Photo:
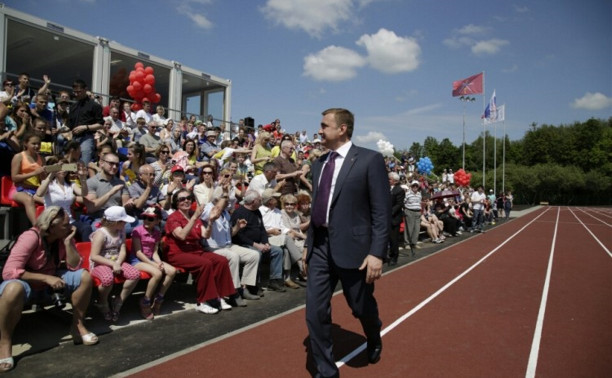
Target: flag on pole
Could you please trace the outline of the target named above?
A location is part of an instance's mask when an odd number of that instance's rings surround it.
[[[484,123],[485,125],[491,123],[493,123],[498,121],[497,117],[498,117],[496,102],[496,94],[495,90],[494,90],[489,103],[486,107],[484,113],[484,114],[480,117],[484,119]]]
[[[462,80],[458,80],[453,82],[452,97],[467,95],[476,94],[483,94],[483,81],[484,75],[481,71],[481,73],[474,75]]]
[[[505,104],[500,106],[497,109],[497,121],[501,122],[504,121],[505,121]]]

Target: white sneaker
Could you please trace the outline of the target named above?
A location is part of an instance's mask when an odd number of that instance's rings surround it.
[[[232,308],[232,306],[227,303],[223,298],[220,298],[220,306],[222,310],[231,310]]]
[[[215,314],[219,312],[219,310],[205,303],[200,303],[195,307],[196,311],[206,314]]]

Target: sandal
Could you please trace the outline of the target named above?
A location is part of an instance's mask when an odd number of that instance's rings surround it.
[[[155,298],[151,307],[151,309],[154,315],[159,315],[161,311],[161,307],[163,303],[164,299],[164,297],[160,295],[157,295]]]
[[[82,345],[89,346],[94,345],[98,343],[98,337],[92,332],[90,332],[84,335],[81,335],[78,331],[74,330],[72,332],[73,343],[76,345],[84,344]]]
[[[114,301],[113,300],[113,304],[112,319],[111,317],[112,322],[117,322],[119,318],[121,308],[123,304],[123,301],[119,298],[121,297],[116,297]]]
[[[14,367],[14,361],[13,357],[8,357],[6,358],[0,359],[0,372],[2,373],[7,372],[13,369]],[[6,365],[4,366],[1,365]]]
[[[148,320],[152,320],[154,319],[154,315],[151,308],[151,302],[144,297],[139,301],[140,310],[142,317]]]

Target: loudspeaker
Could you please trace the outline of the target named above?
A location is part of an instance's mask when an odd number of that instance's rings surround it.
[[[250,117],[246,117],[245,119],[244,117],[244,125],[248,127],[252,128],[256,127],[253,125],[255,125],[254,118]]]

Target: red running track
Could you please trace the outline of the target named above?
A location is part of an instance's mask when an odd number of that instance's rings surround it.
[[[603,210],[550,207],[527,215],[387,274],[377,283],[376,294],[384,324],[382,361],[375,365],[368,365],[363,351],[364,341],[358,321],[353,318],[341,295],[334,296],[333,303],[335,353],[342,376],[359,377],[569,377],[609,377],[612,370],[612,247],[611,218]],[[307,357],[307,332],[304,321],[304,309],[300,309],[242,331],[128,372],[140,377],[185,376],[231,377],[308,377],[313,369]]]

